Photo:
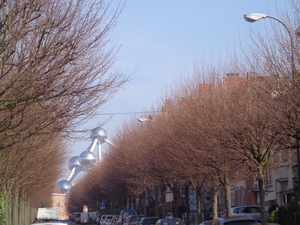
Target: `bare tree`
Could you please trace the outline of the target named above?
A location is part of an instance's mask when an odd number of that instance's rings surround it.
[[[50,194],[49,187],[53,187],[59,175],[59,171],[66,153],[62,137],[72,137],[82,123],[96,114],[100,107],[116,93],[129,78],[111,69],[116,56],[117,50],[109,41],[108,35],[116,24],[121,8],[111,9],[111,5],[101,0],[86,1],[72,0],[62,1],[28,0],[19,0],[6,1],[2,0],[0,4],[0,79],[1,83],[0,94],[0,151],[1,177],[1,193],[9,193],[13,188],[18,187],[22,196],[31,201],[35,206],[40,199],[32,196],[39,193],[41,198],[46,193]],[[42,185],[47,187],[43,191]]]
[[[84,120],[95,114],[96,110],[116,92],[128,78],[114,71],[109,71],[115,58],[115,52],[112,45],[109,46],[107,35],[115,25],[119,10],[113,11],[102,1],[53,1],[35,0],[27,1],[1,1],[0,7],[1,13],[1,31],[0,35],[1,43],[0,50],[1,68],[0,77],[2,85],[0,92],[1,99],[0,126],[1,150],[38,133],[42,129],[47,127],[48,132],[70,132],[71,128],[75,129]],[[28,124],[24,120],[29,114],[34,123]],[[30,114],[33,106],[35,113]]]

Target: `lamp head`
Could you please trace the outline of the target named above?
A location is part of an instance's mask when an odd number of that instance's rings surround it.
[[[254,13],[250,13],[248,14],[244,14],[244,18],[247,22],[251,22],[252,23],[257,21],[263,18],[266,18],[267,16],[266,14]]]
[[[140,122],[144,122],[148,121],[148,118],[141,117],[141,118],[136,119]]]

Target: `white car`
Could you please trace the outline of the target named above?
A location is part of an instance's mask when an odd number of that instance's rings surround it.
[[[105,225],[105,219],[107,215],[102,215],[99,223],[101,225]]]
[[[112,220],[113,216],[114,215],[107,215],[104,222],[104,225],[111,225]]]
[[[252,225],[257,224],[257,222],[253,217],[245,216],[235,216],[231,217],[227,217],[217,218],[214,220],[213,219],[212,225],[235,225],[233,224],[240,225]]]
[[[236,206],[231,208],[232,212],[232,216],[249,216],[253,218],[257,221],[260,222],[261,220],[260,207],[256,205],[243,205],[239,206]],[[227,213],[226,211],[223,215],[223,216],[227,215]]]

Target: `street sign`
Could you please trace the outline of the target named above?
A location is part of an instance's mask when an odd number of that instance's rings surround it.
[[[88,212],[88,207],[85,205],[83,205],[83,212],[86,212],[84,213]]]
[[[105,202],[101,202],[100,205],[100,209],[105,209],[106,207],[106,203]]]

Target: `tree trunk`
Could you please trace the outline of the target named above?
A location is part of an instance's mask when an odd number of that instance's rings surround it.
[[[213,190],[213,197],[212,195],[213,201],[213,213],[212,211],[213,215],[213,219],[216,219],[218,216],[218,192],[219,188],[218,187],[214,187]]]
[[[200,222],[204,221],[202,219],[202,212],[201,197],[201,190],[202,188],[198,186],[196,188],[196,192],[197,206],[197,210],[199,217],[198,215],[199,219],[199,223]]]
[[[165,192],[165,188],[163,185],[163,188],[162,186],[160,190],[161,194],[161,211],[162,213],[161,218],[164,218],[166,214],[166,210],[164,209],[166,209]]]
[[[139,196],[139,203],[137,211],[140,213],[143,213],[143,209],[144,199],[144,195],[142,192]]]
[[[190,206],[189,197],[189,186],[185,186],[185,194],[186,210],[186,218],[185,225],[190,225],[190,219],[189,221],[190,215],[190,209],[189,204]]]
[[[264,179],[264,175],[263,170],[261,166],[259,166],[258,169],[258,179],[257,177],[258,182],[259,192],[259,196],[261,212],[261,223],[262,225],[266,225],[266,214],[265,197],[265,190]]]
[[[172,191],[173,193],[173,203],[174,201],[173,210],[174,210],[173,214],[175,218],[178,218],[178,189],[175,181],[174,184]]]
[[[146,206],[147,198],[147,193],[145,190],[143,193],[143,214],[146,218],[147,216],[147,204]]]
[[[133,196],[132,201],[132,209],[136,209],[136,198],[137,197]]]
[[[257,178],[258,182],[258,187],[259,193],[258,191],[259,197],[260,213],[261,223],[262,225],[266,225],[267,223],[266,216],[266,212],[265,195],[265,188],[264,179],[262,176],[261,178]]]
[[[155,217],[158,217],[158,205],[159,201],[158,200],[159,196],[158,191],[158,187],[159,186],[155,185]]]
[[[132,209],[131,204],[131,197],[128,197],[128,202],[126,204],[126,209]]]
[[[4,191],[6,199],[5,204],[5,215],[6,225],[13,225],[12,220],[12,197],[11,192],[13,184],[13,181],[9,181],[6,183],[5,192]]]
[[[224,179],[225,196],[226,198],[226,207],[228,214],[229,217],[233,216],[232,215],[231,204],[231,200],[230,185],[228,177],[228,174],[226,173]]]
[[[124,210],[130,209],[129,208],[128,204],[129,206],[128,201],[129,198],[125,198],[127,199],[124,199],[124,204],[123,202],[124,208]]]

